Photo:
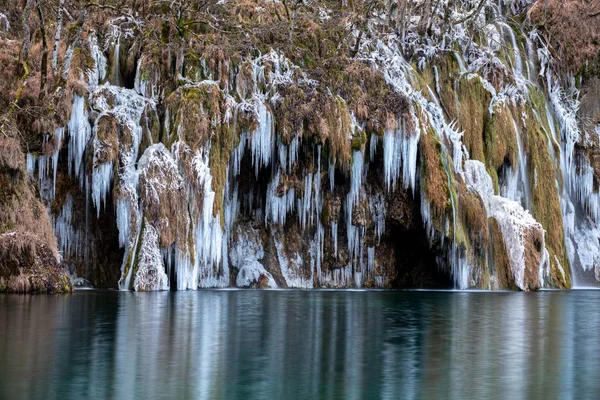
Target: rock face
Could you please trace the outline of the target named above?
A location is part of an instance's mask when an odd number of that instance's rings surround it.
[[[204,21],[198,11],[133,3],[130,11],[118,7],[71,11],[82,16],[67,43],[58,75],[50,79],[54,95],[25,83],[21,107],[8,119],[11,130],[27,132],[21,139],[0,140],[0,166],[4,215],[0,216],[0,284],[12,290],[70,290],[65,271],[98,286],[142,291],[234,286],[260,288],[416,287],[538,290],[543,287],[570,288],[574,280],[600,281],[600,210],[598,148],[598,69],[588,68],[573,82],[558,61],[556,51],[533,26],[511,22],[528,14],[535,19],[541,5],[518,1],[484,2],[482,8],[465,0],[429,13],[419,1],[402,12],[395,2],[377,2],[377,11],[358,18],[345,4],[306,4],[294,13],[296,30],[290,31],[286,5],[234,0],[211,5],[214,24],[194,23],[171,26],[172,15],[180,15],[178,21]],[[15,65],[19,49],[0,36],[4,52]],[[39,218],[45,228],[31,240],[33,219]],[[231,37],[222,33],[250,27],[251,31]],[[14,26],[9,12],[0,26]],[[481,40],[470,40],[474,31],[481,32]],[[39,108],[40,98],[53,105]],[[28,148],[26,168],[22,148]]]

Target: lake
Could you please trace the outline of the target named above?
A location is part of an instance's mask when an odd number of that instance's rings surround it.
[[[69,295],[0,295],[0,399],[56,399],[205,398],[244,399],[381,398],[387,399],[434,398],[591,398],[600,392],[600,291],[548,291],[533,293],[390,291],[205,290],[193,292],[136,293],[109,291],[82,291]]]

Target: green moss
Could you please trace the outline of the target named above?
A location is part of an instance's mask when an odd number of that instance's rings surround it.
[[[494,109],[494,115],[489,115],[489,113],[484,113],[483,128],[483,140],[485,159],[485,163],[488,171],[496,171],[496,174],[490,174],[493,178],[502,167],[506,164],[513,168],[517,167],[518,159],[518,146],[516,134],[514,129],[511,111],[508,107]]]
[[[362,147],[366,142],[367,141],[367,137],[366,132],[357,128],[356,127],[354,132],[353,132],[351,144],[351,149],[353,152],[357,151],[361,151]]]
[[[484,146],[484,141],[489,118],[488,105],[491,99],[491,95],[483,86],[482,81],[478,78],[468,78],[465,76],[459,80],[457,98],[458,96],[459,106],[457,111],[459,128],[464,132],[463,141],[472,159],[476,159],[485,163]]]
[[[488,219],[489,225],[490,238],[489,242],[490,246],[490,264],[493,265],[493,271],[498,281],[498,289],[518,290],[511,272],[510,261],[498,220],[492,217]]]
[[[223,195],[227,177],[227,169],[229,164],[230,154],[239,141],[239,137],[234,130],[232,126],[225,124],[216,128],[216,133],[211,142],[211,147],[209,157],[209,165],[212,177],[212,188],[215,193],[213,209],[213,215],[216,217],[220,213],[222,226],[224,223],[224,214],[222,211]]]
[[[565,278],[563,279],[561,274],[554,274],[553,279],[558,279],[555,283],[560,287],[566,287],[570,286],[568,274],[569,268],[569,261],[566,251],[561,208],[558,190],[556,183],[557,177],[560,175],[555,166],[555,162],[548,151],[548,138],[537,121],[530,106],[526,106],[526,114],[524,130],[528,157],[529,180],[532,193],[532,214],[542,225],[546,232],[546,246],[552,256],[556,256],[565,270]]]
[[[422,136],[419,143],[419,150],[421,157],[421,180],[422,188],[430,205],[432,222],[436,230],[440,232],[445,232],[445,223],[448,213],[448,207],[452,207],[450,200],[453,195],[451,192],[452,188],[448,185],[448,178],[443,164],[442,155],[442,148],[441,144],[435,136],[434,132],[430,128],[427,134]]]

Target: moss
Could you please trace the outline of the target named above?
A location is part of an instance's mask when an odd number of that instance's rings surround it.
[[[476,159],[485,163],[484,146],[484,140],[486,133],[486,123],[489,120],[488,105],[491,99],[491,95],[483,86],[479,78],[472,78],[470,79],[465,76],[459,80],[457,94],[459,105],[457,112],[459,118],[457,118],[459,129],[464,132],[463,141],[472,159]]]
[[[215,193],[215,197],[213,207],[213,216],[217,216],[220,212],[223,227],[224,215],[222,211],[223,195],[227,177],[227,169],[229,164],[230,154],[239,141],[239,137],[234,130],[232,126],[226,124],[221,126],[212,140],[209,158],[209,165],[212,177],[212,188]]]
[[[354,132],[353,132],[351,144],[351,149],[353,152],[357,151],[361,151],[362,147],[363,146],[364,146],[367,140],[367,137],[366,132],[356,127]]]
[[[169,124],[171,129],[168,133],[169,138],[173,141],[177,138],[184,140],[188,145],[194,149],[204,148],[211,136],[213,129],[221,124],[222,118],[223,97],[222,93],[217,86],[209,84],[191,88],[180,88],[169,96],[165,102],[170,118]]]
[[[117,160],[119,145],[119,132],[118,121],[110,114],[100,116],[97,122],[97,137],[100,142],[96,149],[95,156],[96,154],[96,161],[100,164]]]
[[[455,88],[461,80],[462,82],[460,68],[454,52],[448,52],[434,61],[436,67],[438,71],[438,83],[435,82],[435,76],[433,71],[427,72],[427,77],[432,81],[428,83],[432,90],[439,91],[438,95],[441,103],[450,120],[456,120],[459,115],[459,107],[457,103],[459,100]],[[426,70],[432,70],[432,66],[428,66]]]
[[[495,173],[491,173],[492,178],[496,177],[495,182],[495,189],[497,189],[497,174],[505,164],[513,168],[518,165],[518,146],[516,134],[514,129],[511,111],[508,107],[504,107],[495,109],[493,115],[484,112],[483,127],[485,162],[488,171],[495,171]]]
[[[432,222],[438,231],[444,232],[444,222],[446,218],[447,208],[450,204],[450,188],[448,185],[448,178],[442,160],[442,146],[431,129],[427,134],[422,136],[419,143],[419,152],[421,156],[421,180],[422,188],[430,205]]]
[[[561,208],[558,190],[556,181],[559,174],[556,169],[555,164],[548,150],[548,138],[535,118],[530,107],[526,105],[526,114],[524,130],[528,160],[529,181],[532,193],[532,214],[542,225],[546,231],[546,246],[552,254],[556,255],[565,270],[565,275],[568,275],[569,266],[568,257],[566,251]],[[564,282],[562,278],[556,283],[561,286],[568,284],[568,277]]]
[[[482,200],[479,195],[467,189],[465,185],[461,182],[458,187],[459,189],[458,208],[460,215],[460,223],[466,229],[471,247],[475,252],[475,257],[483,257],[488,244],[488,231],[487,212]]]
[[[502,233],[498,221],[492,217],[488,219],[489,224],[490,264],[493,265],[494,273],[498,280],[498,289],[518,290],[518,288],[515,284],[511,271],[509,255],[505,245]]]

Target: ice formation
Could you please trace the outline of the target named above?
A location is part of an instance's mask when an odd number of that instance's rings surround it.
[[[168,281],[164,266],[163,258],[158,245],[158,234],[155,228],[148,224],[145,224],[139,255],[138,268],[134,281],[134,289],[137,291],[169,290]]]
[[[483,11],[472,20],[484,31],[485,42],[469,45],[468,31],[463,23],[453,25],[443,36],[439,27],[431,27],[441,42],[415,40],[416,21],[410,18],[403,41],[395,35],[375,35],[362,43],[356,58],[383,72],[387,85],[407,97],[410,105],[396,127],[372,134],[366,150],[353,148],[348,170],[327,151],[326,144],[304,142],[301,133],[283,139],[276,128],[275,109],[280,99],[279,86],[295,83],[312,84],[297,67],[276,50],[250,59],[251,81],[246,85],[232,77],[224,90],[205,61],[201,61],[202,73],[180,79],[190,88],[213,84],[227,101],[221,123],[235,123],[240,112],[252,116],[256,127],[242,130],[222,172],[210,166],[213,137],[193,148],[183,140],[170,109],[166,110],[164,133],[170,148],[153,142],[152,134],[143,137],[142,113],[155,109],[160,88],[144,57],[138,59],[133,90],[121,87],[119,56],[124,40],[135,35],[126,25],[137,23],[129,18],[110,20],[106,47],[101,50],[95,32],[88,37],[87,45],[95,65],[86,74],[90,93],[87,99],[75,93],[70,119],[64,132],[60,127],[53,136],[60,146],[68,133],[68,169],[87,193],[98,216],[113,203],[119,235],[119,245],[125,249],[120,285],[121,289],[160,290],[175,286],[178,290],[230,286],[230,267],[237,269],[236,286],[276,285],[257,229],[239,230],[247,219],[258,221],[272,234],[275,255],[285,286],[303,288],[318,286],[362,286],[371,281],[376,288],[388,285],[388,277],[379,274],[378,249],[386,234],[386,199],[401,189],[410,189],[420,206],[422,220],[430,243],[441,242],[440,268],[448,265],[457,289],[474,287],[477,263],[459,238],[461,202],[450,190],[449,203],[441,227],[435,227],[429,198],[420,189],[419,143],[424,135],[434,135],[442,147],[441,161],[450,187],[461,180],[484,201],[487,216],[498,221],[516,285],[523,290],[544,283],[550,261],[563,268],[558,260],[549,260],[541,224],[531,215],[538,171],[531,171],[519,117],[510,115],[519,155],[515,167],[504,167],[498,179],[498,196],[484,163],[471,159],[456,121],[451,120],[442,103],[441,72],[431,60],[445,52],[456,61],[461,79],[478,80],[490,94],[489,115],[499,112],[503,105],[522,106],[540,75],[548,86],[546,114],[533,110],[539,123],[548,122],[548,152],[560,167],[564,188],[557,183],[570,262],[600,278],[599,238],[600,196],[593,188],[593,167],[588,160],[575,154],[582,137],[577,118],[577,89],[558,80],[552,69],[550,52],[535,34],[520,38],[502,14],[509,8],[520,8],[519,2],[500,2],[487,9],[499,18],[488,24]],[[148,216],[148,208],[163,202],[164,193],[186,192],[185,231],[168,246],[161,245],[162,231]],[[71,228],[73,199],[69,196],[53,222],[62,252],[81,248],[79,233]],[[54,198],[58,151],[50,155],[27,154],[27,171],[33,179],[37,166],[39,187],[49,186],[50,167],[54,174],[49,197]],[[107,162],[99,156],[103,143],[98,139],[97,122],[102,116],[116,119],[119,129],[117,157]],[[542,233],[537,282],[527,275],[527,240]],[[377,158],[383,162],[383,187],[372,190],[367,184],[369,169]],[[292,249],[285,241],[285,229],[289,223],[297,224],[304,246]],[[248,188],[240,178],[244,157],[252,164],[254,179],[265,185]],[[337,196],[341,201],[340,213],[324,218],[324,196]],[[418,83],[415,77],[431,63],[433,77],[431,87]],[[489,77],[500,71],[515,78],[497,87]],[[405,49],[419,54],[416,68],[404,59]],[[323,268],[327,246],[336,264],[334,268]],[[112,76],[107,77],[106,52],[113,52]],[[451,16],[455,20],[465,15],[459,6]],[[361,122],[352,117],[352,130],[361,129]],[[152,164],[165,174],[149,173]],[[86,152],[91,155],[92,165],[86,166]],[[347,261],[339,261],[347,248]]]

